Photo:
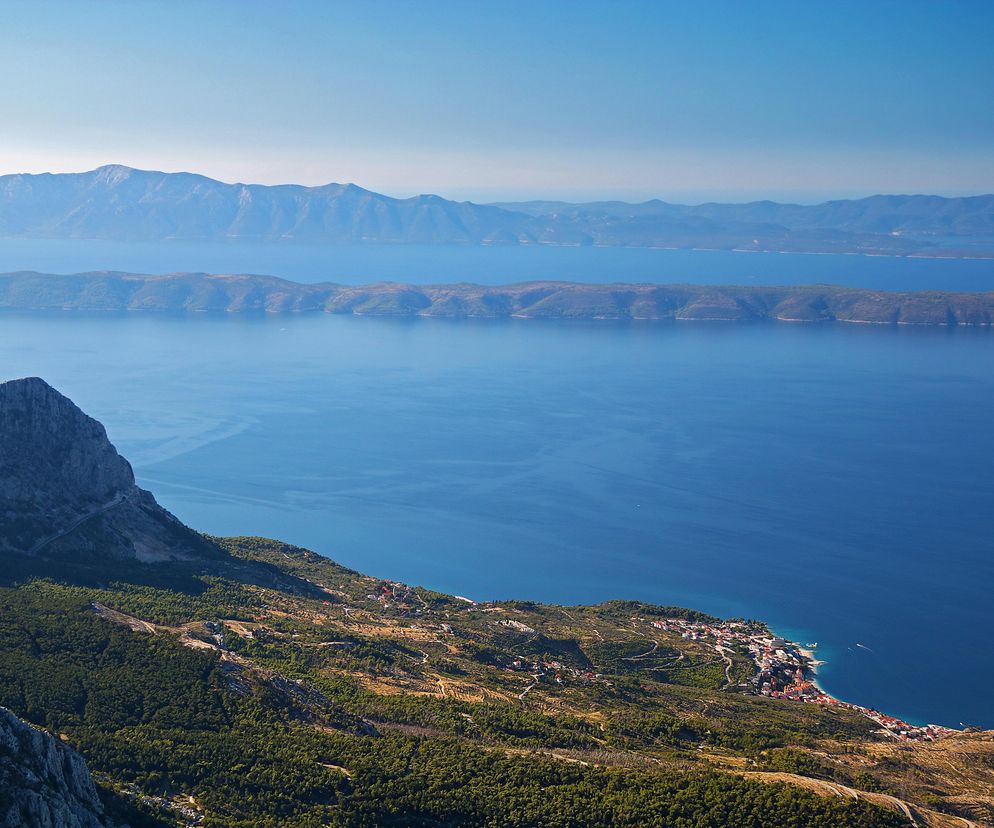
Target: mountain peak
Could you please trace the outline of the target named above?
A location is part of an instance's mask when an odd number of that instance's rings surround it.
[[[122,164],[112,163],[108,164],[102,165],[94,169],[92,172],[96,173],[119,172],[135,172],[140,170]]]
[[[17,476],[29,470],[25,467],[32,456],[34,470],[49,464],[53,473],[64,476],[70,473],[78,460],[85,475],[78,493],[97,501],[105,501],[114,494],[134,486],[135,482],[130,464],[118,454],[109,441],[102,425],[82,412],[73,402],[39,377],[26,377],[0,383],[0,465],[4,478]],[[5,501],[10,493],[4,488]]]
[[[123,165],[115,164],[110,164],[101,166],[90,173],[97,181],[111,184],[115,184],[128,179],[139,171]]]
[[[212,556],[213,547],[157,504],[152,495],[137,486],[132,468],[110,442],[103,426],[41,378],[29,377],[0,383],[0,552],[42,557],[101,558],[127,558],[146,561]]]

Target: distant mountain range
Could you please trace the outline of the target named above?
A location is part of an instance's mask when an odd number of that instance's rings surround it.
[[[196,174],[152,172],[113,165],[82,173],[0,176],[0,236],[121,240],[287,241],[338,244],[593,245],[932,256],[994,256],[994,195],[955,198],[895,195],[836,201],[811,206],[771,203],[679,205],[655,200],[637,204],[606,202],[579,204],[541,201],[487,205],[452,201],[430,194],[399,200],[349,184],[319,186],[227,184]]]
[[[304,312],[403,317],[684,320],[776,320],[798,322],[847,322],[889,324],[991,326],[994,322],[994,293],[890,292],[832,286],[727,286],[529,282],[500,286],[483,286],[470,284],[420,285],[388,283],[354,286],[297,283],[270,276],[185,273],[156,276],[109,272],[86,273],[68,276],[21,272],[0,275],[0,310],[50,310],[285,313]]]

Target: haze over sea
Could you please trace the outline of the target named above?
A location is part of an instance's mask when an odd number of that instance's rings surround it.
[[[989,426],[994,397],[994,333],[989,330],[781,324],[398,320],[328,316],[88,315],[5,313],[0,324],[0,360],[4,376],[42,375],[107,425],[111,438],[134,463],[141,483],[187,523],[214,534],[263,534],[307,546],[363,571],[480,599],[516,597],[571,603],[633,598],[767,620],[783,633],[819,644],[823,684],[836,695],[921,722],[994,726],[991,589],[994,577],[994,430]]]
[[[763,253],[711,250],[604,247],[388,245],[338,246],[285,243],[149,242],[117,242],[98,240],[0,238],[0,272],[27,270],[56,273],[108,270],[143,273],[196,272],[270,274],[305,283],[328,281],[346,284],[393,281],[421,284],[470,281],[486,285],[545,279],[587,282],[629,282],[721,284],[832,284],[888,290],[994,291],[994,259],[957,259],[840,255]]]

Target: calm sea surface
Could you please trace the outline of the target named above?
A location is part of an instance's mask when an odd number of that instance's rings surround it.
[[[480,599],[518,597],[571,603],[627,597],[765,619],[784,632],[821,645],[824,685],[835,694],[919,721],[994,726],[994,343],[994,331],[773,324],[395,320],[308,315],[287,317],[24,314],[0,314],[0,376],[43,375],[107,425],[112,440],[133,461],[140,481],[186,522],[212,533],[269,535],[305,545],[358,569]]]
[[[887,290],[994,291],[994,259],[924,259],[846,255],[819,255],[602,247],[478,247],[397,245],[323,246],[301,244],[203,243],[126,243],[101,241],[0,239],[0,273],[25,269],[59,274],[108,269],[152,274],[185,271],[271,274],[302,282],[332,281],[349,285],[384,280],[420,283],[471,281],[488,285],[542,279],[588,282],[627,282],[722,284],[836,284]]]

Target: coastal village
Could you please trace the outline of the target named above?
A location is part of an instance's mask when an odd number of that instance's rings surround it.
[[[734,686],[741,690],[773,698],[846,709],[863,715],[879,725],[881,733],[902,741],[914,742],[935,741],[959,731],[938,724],[916,725],[874,709],[838,699],[819,686],[816,679],[816,669],[822,663],[815,656],[816,643],[804,646],[773,634],[764,623],[738,620],[693,621],[683,618],[653,619],[634,616],[631,621],[711,647],[727,662],[733,654],[747,654],[756,668],[750,680]],[[560,685],[566,680],[584,683],[608,680],[603,675],[575,667],[558,660],[522,658],[512,658],[502,666],[506,669],[530,673],[533,681],[518,698],[523,698],[537,684],[551,680]],[[418,616],[428,609],[418,591],[400,582],[380,582],[379,591],[366,597],[386,609],[393,605],[404,612]],[[519,621],[505,618],[491,623],[525,634],[536,634],[536,630]],[[456,596],[458,600],[483,613],[504,613],[504,608]],[[437,627],[442,636],[452,636],[455,632],[450,624],[444,623]]]
[[[904,741],[933,741],[959,731],[938,725],[917,726],[868,707],[842,701],[825,692],[815,681],[815,668],[821,663],[814,658],[812,645],[806,648],[796,643],[773,635],[763,626],[740,621],[726,621],[708,623],[676,619],[664,619],[650,622],[654,628],[678,634],[683,638],[712,644],[719,653],[738,651],[749,653],[757,668],[749,684],[754,691],[767,697],[842,708],[856,712],[879,724],[883,733]]]
[[[980,827],[986,804],[972,790],[988,791],[991,736],[932,725],[921,726],[831,696],[814,681],[817,644],[798,644],[776,634],[762,621],[723,620],[689,610],[624,601],[594,606],[541,605],[526,601],[479,601],[351,572],[308,552],[250,538],[239,542],[272,548],[270,560],[304,561],[315,569],[301,571],[309,594],[278,598],[272,592],[257,593],[265,602],[240,617],[193,621],[174,627],[143,620],[94,601],[93,610],[103,618],[149,634],[174,633],[188,647],[220,651],[229,688],[244,698],[257,676],[265,675],[276,692],[316,711],[329,702],[322,687],[310,684],[306,673],[286,678],[280,673],[294,652],[296,665],[313,661],[326,677],[344,675],[369,694],[367,719],[379,731],[454,733],[469,740],[499,738],[538,727],[551,729],[558,743],[547,749],[517,744],[511,748],[586,766],[639,755],[652,764],[704,754],[713,766],[754,779],[789,782],[832,797],[850,797],[915,815],[915,825],[946,828],[961,824]],[[627,726],[624,706],[612,704],[618,689],[637,688],[653,695],[655,680],[668,688],[649,699],[693,700],[684,710],[690,727],[659,739],[654,721],[669,727],[671,707],[665,703],[646,710],[647,736]],[[905,800],[908,766],[923,769],[913,791],[952,790],[941,805],[960,808],[964,817],[953,817]],[[738,712],[768,723],[772,741],[731,742],[723,738],[725,723]],[[561,723],[594,709],[593,722],[618,722],[620,728],[590,732],[596,744],[576,747]],[[168,804],[194,825],[200,814],[183,799]],[[781,754],[789,761],[816,761],[819,765],[786,771],[774,762]],[[796,723],[798,728],[786,751],[778,747],[777,735]],[[853,728],[847,714],[862,716],[872,727]],[[865,748],[854,766],[849,738]],[[837,736],[836,724],[846,724],[853,737]],[[454,726],[436,715],[451,709]],[[641,724],[637,700],[630,721]],[[408,694],[402,706],[392,708],[401,693]],[[677,706],[674,723],[685,717]],[[458,706],[441,708],[441,699]],[[432,715],[415,719],[422,709]],[[829,708],[847,716],[828,715]]]

